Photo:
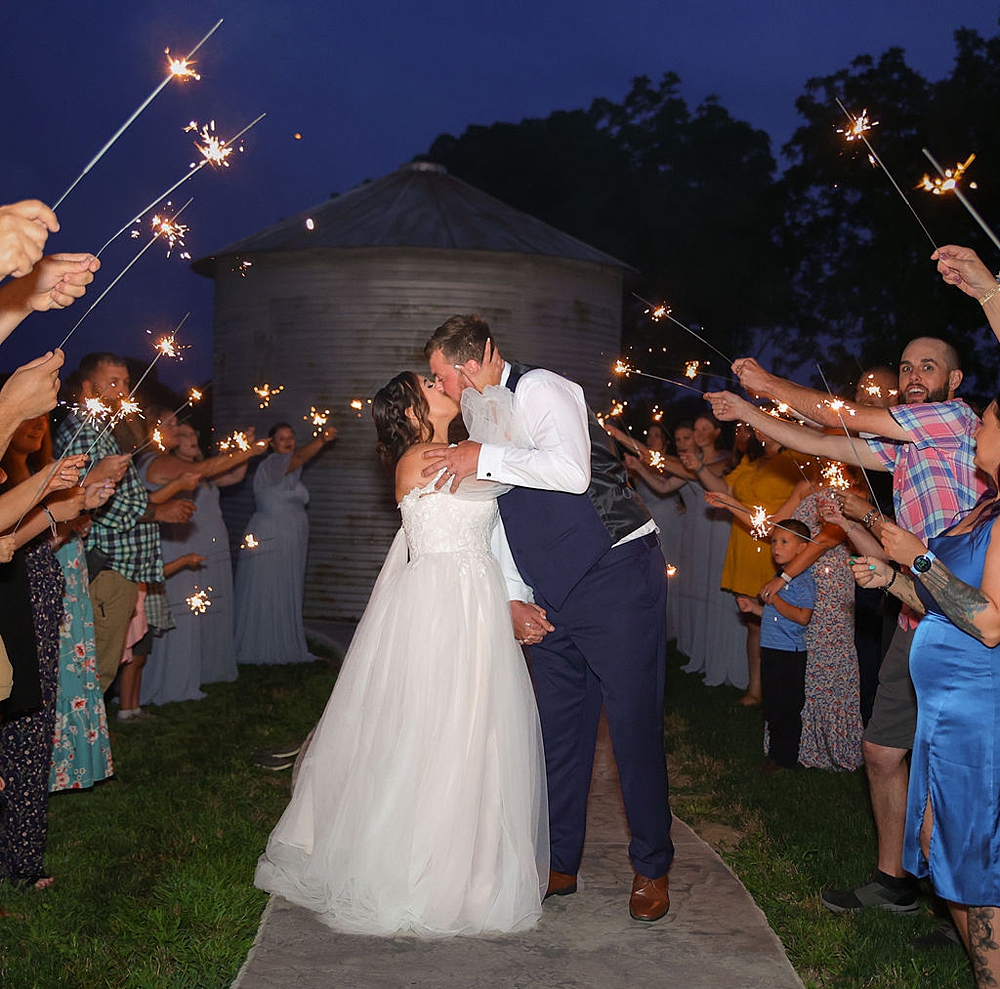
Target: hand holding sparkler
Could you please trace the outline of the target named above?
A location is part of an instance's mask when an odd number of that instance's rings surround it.
[[[0,278],[12,277],[19,278],[29,273],[42,256],[49,233],[59,231],[59,224],[54,212],[39,200],[26,200],[0,207]]]
[[[41,259],[30,273],[21,278],[11,280],[0,286],[0,340],[4,339],[31,313],[65,308],[84,295],[101,263],[95,256],[87,253],[49,255]]]
[[[946,245],[937,249],[931,256],[931,260],[937,261],[937,269],[945,282],[954,286],[964,293],[978,300],[997,289],[997,279],[981,260],[975,251],[970,248],[952,245]]]
[[[92,511],[107,503],[115,492],[115,483],[107,479],[99,482],[92,482],[86,485],[85,490],[85,496],[84,509],[87,511]]]
[[[11,435],[23,419],[38,417],[51,411],[57,404],[59,385],[59,373],[66,357],[61,349],[49,352],[17,369],[0,390],[0,434],[4,434],[9,425]]]
[[[16,549],[16,537],[11,535],[0,536],[0,563],[9,563],[13,558],[14,553]]]
[[[753,358],[746,357],[735,360],[732,365],[732,372],[737,375],[741,386],[747,391],[758,395],[771,396],[772,375],[768,372]]]
[[[65,522],[74,519],[84,511],[87,494],[84,488],[76,486],[55,493],[46,499],[46,507],[56,522]]]
[[[106,456],[99,460],[88,473],[88,480],[93,484],[108,482],[116,485],[125,475],[131,462],[131,456],[127,454],[115,454]]]

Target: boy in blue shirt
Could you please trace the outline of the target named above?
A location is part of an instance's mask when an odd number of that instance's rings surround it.
[[[769,754],[761,770],[793,769],[797,766],[801,729],[801,713],[805,699],[805,674],[807,657],[804,631],[812,616],[817,588],[810,569],[791,579],[782,569],[804,550],[811,538],[809,527],[798,519],[788,519],[775,523],[770,539],[773,559],[787,585],[763,603],[743,595],[737,595],[737,603],[741,611],[761,615],[761,668],[764,716],[769,730]]]

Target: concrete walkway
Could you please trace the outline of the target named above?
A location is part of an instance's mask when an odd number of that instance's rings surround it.
[[[669,986],[720,989],[801,989],[802,985],[761,911],[722,860],[683,823],[675,819],[673,834],[677,854],[671,873],[671,911],[655,925],[632,921],[626,910],[632,875],[627,855],[627,827],[607,731],[601,730],[590,798],[587,841],[577,894],[546,901],[543,918],[535,930],[508,936],[430,941],[409,937],[379,938],[335,934],[309,912],[272,896],[264,913],[254,945],[232,989],[397,989],[404,986],[420,989],[468,989],[485,986],[524,989],[607,989],[622,986]]]

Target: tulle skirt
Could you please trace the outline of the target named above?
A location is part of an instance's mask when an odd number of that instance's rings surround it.
[[[339,931],[369,934],[414,933],[428,938],[526,929],[537,923],[548,875],[547,813],[541,737],[532,689],[521,652],[513,640],[506,590],[494,561],[485,553],[430,553],[408,564],[398,536],[344,662],[343,669],[304,759],[290,804],[270,838],[257,869],[255,885],[316,912],[325,923]]]

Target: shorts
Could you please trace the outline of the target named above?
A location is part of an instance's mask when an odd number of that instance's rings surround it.
[[[907,750],[912,748],[915,733],[917,713],[917,702],[914,688],[909,673],[909,655],[915,629],[906,630],[897,625],[881,665],[871,718],[863,735],[864,741],[882,746]]]

